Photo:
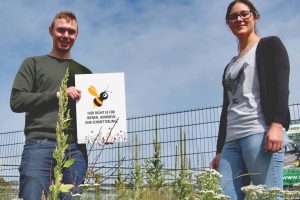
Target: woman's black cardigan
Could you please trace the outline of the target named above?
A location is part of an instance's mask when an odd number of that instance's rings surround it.
[[[288,105],[289,89],[289,77],[290,69],[289,60],[288,56],[287,51],[283,44],[279,38],[275,36],[269,36],[271,37],[261,38],[257,46],[256,53],[256,63],[259,82],[262,111],[267,124],[267,125],[271,125],[272,122],[276,122],[281,123],[288,131],[290,120],[290,114]],[[221,153],[225,142],[226,137],[227,125],[227,110],[229,105],[229,101],[227,91],[224,80],[225,80],[225,73],[228,66],[224,69],[222,85],[223,83],[223,104],[220,121],[218,137],[217,144],[217,153]]]

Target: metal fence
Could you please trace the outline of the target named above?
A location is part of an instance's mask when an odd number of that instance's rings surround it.
[[[109,184],[114,183],[116,176],[116,170],[118,166],[119,160],[122,160],[120,167],[123,178],[129,178],[131,172],[136,158],[136,150],[138,153],[138,160],[143,167],[145,160],[152,159],[154,152],[154,142],[155,132],[157,131],[161,149],[161,157],[165,170],[174,170],[176,159],[176,148],[180,146],[180,135],[185,135],[186,152],[187,161],[191,170],[197,171],[209,167],[209,161],[213,158],[215,151],[217,135],[221,110],[221,106],[217,106],[169,113],[136,117],[127,119],[128,135],[128,141],[124,143],[117,143],[100,147],[96,144],[92,149],[92,145],[88,144],[89,158],[89,167],[93,167],[93,171],[97,171],[105,179],[104,184]],[[24,137],[23,131],[8,132],[0,133],[0,181],[17,185],[19,175],[18,168],[25,138]],[[291,119],[300,119],[300,108],[298,103],[290,105]],[[101,151],[101,156],[98,156]]]

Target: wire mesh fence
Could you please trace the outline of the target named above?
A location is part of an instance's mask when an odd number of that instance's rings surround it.
[[[164,164],[164,170],[173,171],[175,170],[177,156],[181,142],[184,141],[186,147],[184,153],[186,156],[186,161],[189,168],[194,171],[200,171],[209,167],[209,163],[215,154],[221,106],[211,107],[160,114],[129,118],[127,120],[128,141],[123,143],[117,143],[110,145],[101,146],[88,144],[87,147],[89,154],[89,164],[90,172],[96,173],[101,176],[103,185],[110,185],[114,183],[117,177],[118,166],[122,176],[126,179],[130,179],[130,174],[133,169],[133,164],[137,159],[143,168],[145,161],[151,159],[154,153],[154,145],[155,133],[157,133],[161,151],[161,159]],[[19,175],[18,169],[25,139],[23,131],[13,131],[9,132],[0,133],[0,194],[2,189],[7,192],[7,184],[13,193],[17,190]],[[290,104],[291,117],[293,120],[300,119],[300,111],[299,104]]]
[[[154,153],[154,142],[155,132],[157,132],[161,149],[161,158],[164,163],[164,170],[174,171],[176,156],[176,145],[179,150],[180,140],[180,135],[185,136],[187,162],[190,162],[190,169],[195,170],[200,170],[209,166],[209,162],[213,155],[215,150],[217,132],[221,107],[212,107],[210,108],[198,109],[178,112],[132,118],[128,118],[128,141],[124,143],[115,144],[111,146],[105,146],[104,148],[103,154],[96,163],[94,169],[98,169],[103,176],[103,178],[109,177],[108,183],[112,183],[116,177],[116,173],[112,174],[111,169],[116,169],[118,165],[118,160],[122,160],[121,166],[120,166],[122,174],[125,178],[128,178],[132,169],[132,164],[136,159],[136,150],[138,153],[138,160],[143,165],[145,160],[148,160],[152,158]],[[88,160],[92,163],[96,162],[92,160],[100,150],[97,148],[92,150]]]

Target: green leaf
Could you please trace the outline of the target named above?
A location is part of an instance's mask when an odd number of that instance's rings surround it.
[[[74,163],[75,159],[70,159],[68,160],[64,163],[63,167],[68,168]]]
[[[70,192],[69,191],[70,189],[74,187],[74,185],[72,184],[61,184],[59,190],[64,193]]]

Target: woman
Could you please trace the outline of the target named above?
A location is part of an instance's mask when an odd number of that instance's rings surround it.
[[[283,188],[283,170],[284,148],[286,135],[285,132],[288,128],[290,120],[290,116],[288,106],[289,84],[289,61],[286,49],[279,38],[274,36],[264,38],[260,38],[255,28],[260,16],[257,10],[251,2],[247,0],[236,0],[228,5],[226,16],[226,22],[232,32],[237,37],[239,53],[230,62],[225,69],[223,76],[223,84],[224,90],[223,103],[217,145],[217,152],[215,157],[211,163],[211,168],[217,169],[222,174],[221,185],[225,194],[231,196],[232,199],[244,199],[244,195],[240,188],[247,185],[251,182],[255,185],[262,184],[268,188],[273,187]]]

